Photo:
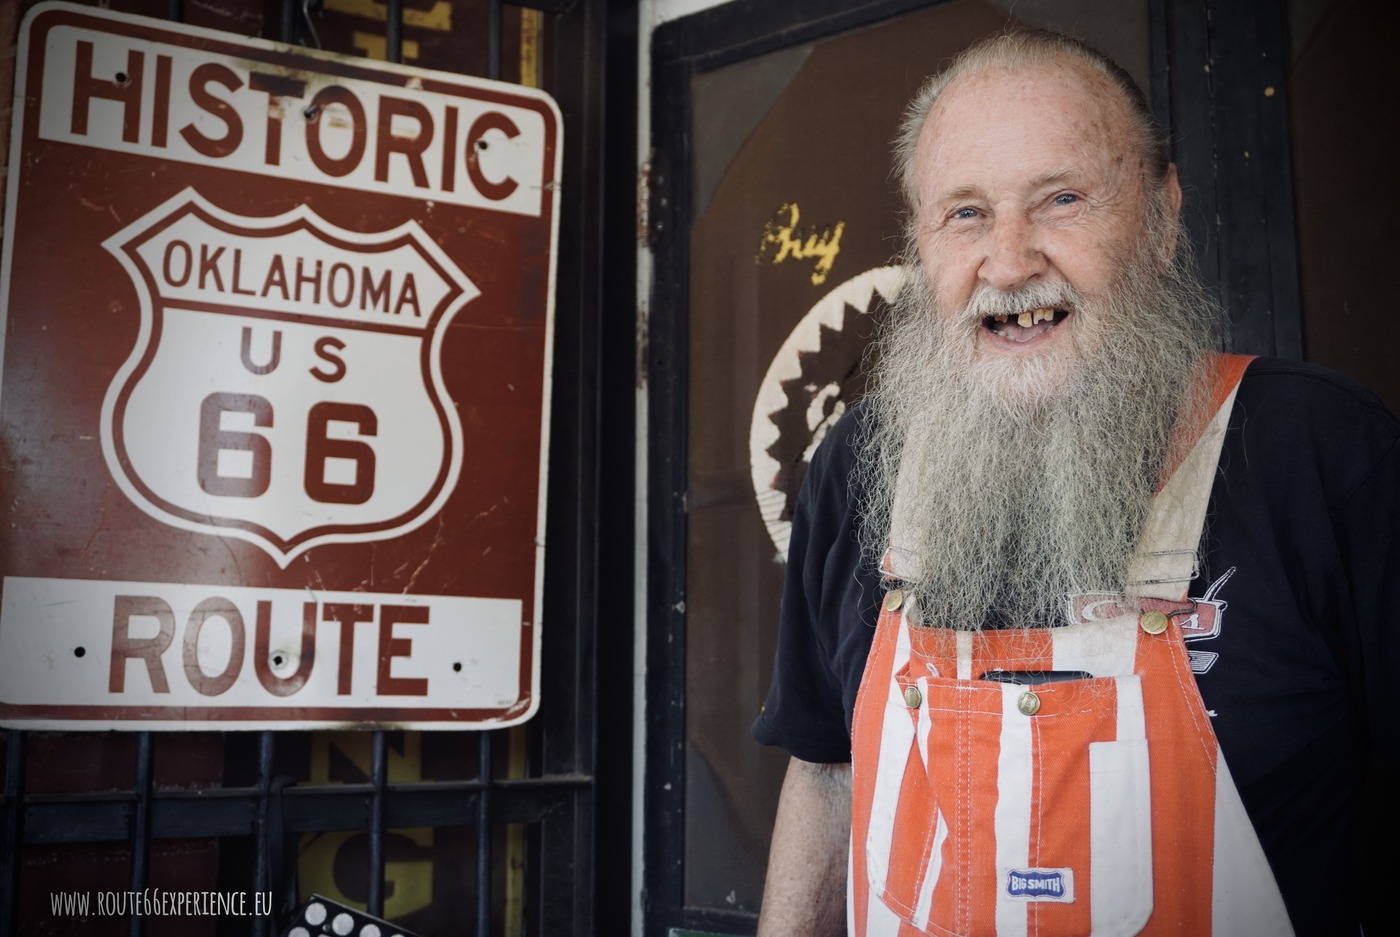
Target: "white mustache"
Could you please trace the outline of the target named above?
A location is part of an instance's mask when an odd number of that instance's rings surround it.
[[[1013,317],[1030,310],[1046,307],[1070,310],[1076,309],[1083,303],[1082,294],[1069,284],[1060,282],[1034,283],[1019,290],[1005,291],[983,284],[976,288],[957,319],[967,323],[979,323],[987,317],[1002,315]]]

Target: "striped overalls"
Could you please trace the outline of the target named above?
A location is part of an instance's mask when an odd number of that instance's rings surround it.
[[[1102,595],[1070,597],[1065,627],[964,633],[920,626],[917,609],[897,589],[887,593],[855,708],[853,727],[853,802],[849,909],[851,933],[859,937],[1125,935],[1172,934],[1184,937],[1275,937],[1292,933],[1277,885],[1218,746],[1182,643],[1182,625],[1189,627],[1194,605],[1186,596],[1234,392],[1248,359],[1221,357],[1215,416],[1157,494],[1132,573],[1134,599]],[[1031,686],[977,679],[994,669],[1017,671],[1084,671],[1091,677]]]

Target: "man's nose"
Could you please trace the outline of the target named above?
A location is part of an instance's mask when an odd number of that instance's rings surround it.
[[[1040,247],[1035,226],[1027,218],[1014,216],[1000,216],[994,222],[987,244],[987,252],[979,271],[979,278],[990,286],[1005,291],[1022,288],[1046,271],[1048,262]]]

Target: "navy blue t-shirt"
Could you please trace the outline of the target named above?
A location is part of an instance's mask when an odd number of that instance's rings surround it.
[[[1219,633],[1187,644],[1201,693],[1233,778],[1272,865],[1298,934],[1355,934],[1359,901],[1354,827],[1357,799],[1371,757],[1392,773],[1397,762],[1395,687],[1400,665],[1400,603],[1400,424],[1369,391],[1340,374],[1303,363],[1257,358],[1247,369],[1237,395],[1209,504],[1200,571],[1188,595],[1218,603]],[[880,576],[861,559],[856,498],[848,483],[863,410],[857,405],[832,430],[813,457],[795,510],[772,686],[752,733],[760,742],[781,746],[798,759],[822,763],[850,762],[850,720],[879,610]]]

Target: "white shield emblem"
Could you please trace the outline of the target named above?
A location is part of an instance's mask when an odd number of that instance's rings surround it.
[[[142,303],[139,338],[105,395],[101,432],[108,469],[129,498],[148,515],[179,528],[251,541],[285,567],[298,554],[321,543],[384,540],[414,529],[440,510],[458,480],[462,456],[461,424],[441,378],[440,354],[447,324],[480,291],[413,222],[370,235],[333,227],[304,206],[274,217],[244,217],[220,210],[189,188],[103,242],[131,275]]]

